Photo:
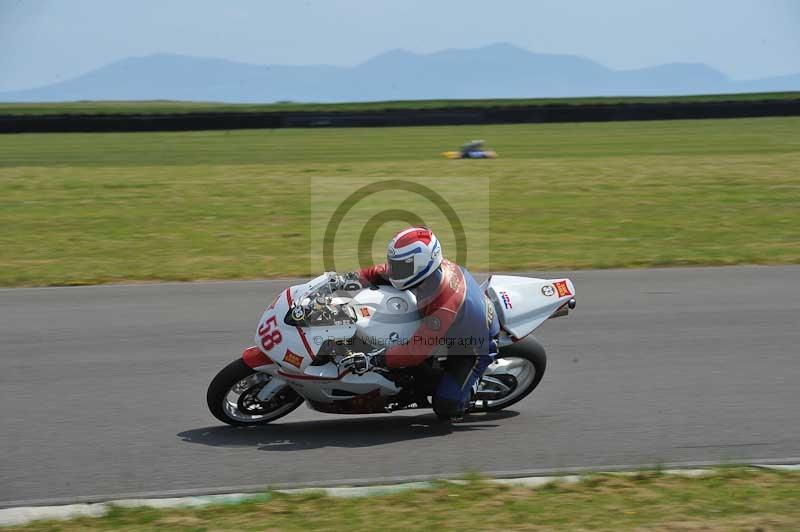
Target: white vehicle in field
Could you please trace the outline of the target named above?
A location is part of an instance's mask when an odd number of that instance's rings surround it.
[[[342,358],[357,352],[372,352],[407,340],[420,324],[415,297],[411,292],[397,290],[389,286],[367,288],[353,293],[332,290],[328,273],[306,283],[289,287],[279,294],[261,316],[255,337],[257,345],[249,348],[216,375],[207,392],[208,407],[216,418],[231,425],[253,425],[267,423],[286,415],[305,402],[310,408],[323,412],[346,414],[367,414],[414,408],[431,408],[430,398],[442,372],[441,363],[446,355],[430,357],[424,364],[410,368],[380,369],[357,375],[338,365]],[[480,286],[496,309],[501,326],[498,354],[475,387],[469,411],[494,411],[508,407],[530,394],[540,382],[546,367],[546,351],[531,333],[549,318],[566,315],[575,305],[575,288],[569,279],[545,279],[494,275]]]

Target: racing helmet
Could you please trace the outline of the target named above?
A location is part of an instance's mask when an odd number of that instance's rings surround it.
[[[402,290],[414,287],[433,273],[442,264],[442,253],[438,239],[428,227],[411,227],[397,233],[388,244],[387,253],[387,263],[389,279],[394,288]]]

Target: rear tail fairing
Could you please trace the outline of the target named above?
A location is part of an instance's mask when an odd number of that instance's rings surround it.
[[[546,320],[557,315],[562,315],[569,307],[574,306],[575,288],[570,279],[546,279],[499,275],[492,275],[481,287],[495,306],[502,329],[507,334],[507,338],[501,337],[501,343],[505,344],[522,339],[534,331]]]

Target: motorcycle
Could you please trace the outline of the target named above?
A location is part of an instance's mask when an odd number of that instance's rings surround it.
[[[396,344],[410,341],[421,322],[414,294],[387,286],[361,288],[356,285],[335,290],[335,274],[326,273],[306,283],[289,287],[280,293],[263,313],[255,334],[256,345],[248,348],[214,377],[207,390],[207,403],[212,414],[222,422],[235,426],[266,424],[287,415],[305,402],[311,408],[321,412],[343,414],[387,413],[399,410],[432,408],[431,399],[442,372],[446,354],[446,345],[435,346],[433,355],[416,367],[394,369],[377,368],[362,374],[356,374],[338,364],[343,358],[354,353],[374,353]],[[576,306],[574,285],[570,279],[546,279],[493,275],[481,285],[490,305],[486,312],[496,312],[501,326],[497,355],[473,389],[468,412],[496,411],[509,407],[529,395],[540,383],[546,368],[546,351],[531,333],[548,319],[567,315]]]
[[[446,151],[441,153],[442,156],[447,159],[493,159],[498,157],[497,152],[493,150],[482,150],[472,150],[465,153],[460,151]]]

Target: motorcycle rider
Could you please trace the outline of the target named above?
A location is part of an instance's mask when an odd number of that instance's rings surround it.
[[[412,291],[416,297],[418,309],[423,318],[422,323],[408,342],[388,347],[385,351],[375,354],[357,353],[344,358],[339,364],[359,375],[376,367],[397,368],[419,365],[432,355],[437,345],[447,346],[447,358],[444,364],[444,373],[433,396],[433,409],[441,419],[459,420],[465,413],[473,387],[497,353],[497,345],[494,340],[499,333],[499,322],[492,304],[467,269],[443,258],[440,242],[428,227],[410,227],[394,235],[387,247],[387,262],[336,277],[339,289],[353,285],[355,281],[361,284],[390,284],[396,289]]]
[[[459,151],[461,159],[468,158],[472,158],[474,152],[482,152],[485,141],[483,140],[473,140],[469,142],[462,145]]]

